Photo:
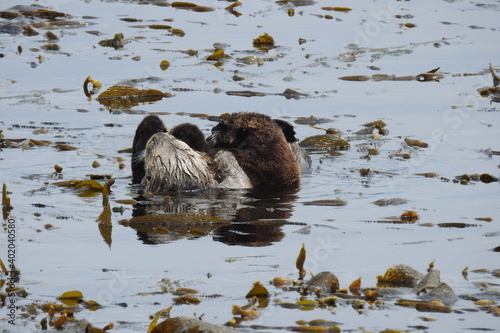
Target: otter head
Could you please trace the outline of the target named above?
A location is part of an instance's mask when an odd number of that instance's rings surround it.
[[[278,119],[273,119],[273,120],[279,127],[282,131],[284,135],[287,142],[292,143],[296,142],[298,141],[296,137],[295,138],[296,133],[292,124],[284,120]]]
[[[298,164],[285,138],[283,132],[271,118],[263,114],[242,112],[231,114],[222,118],[219,124],[214,127],[209,142],[215,150],[229,150],[234,156],[251,181],[254,188],[259,189],[274,189],[297,188],[300,182],[300,173]]]
[[[141,183],[145,175],[144,154],[148,140],[155,134],[161,132],[167,132],[167,130],[160,118],[155,115],[147,115],[137,127],[133,141],[132,148],[132,158],[131,162],[132,174],[132,181],[134,184]]]

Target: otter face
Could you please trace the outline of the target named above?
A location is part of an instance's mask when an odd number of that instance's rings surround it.
[[[282,130],[286,140],[290,143],[293,143],[297,141],[297,138],[295,137],[296,133],[293,126],[289,122],[279,119],[273,119],[273,120],[280,128]]]
[[[211,145],[216,148],[233,149],[247,149],[251,147],[255,148],[265,144],[270,141],[283,136],[281,132],[274,122],[266,115],[255,113],[234,113],[223,118],[212,130],[212,135],[209,139]]]

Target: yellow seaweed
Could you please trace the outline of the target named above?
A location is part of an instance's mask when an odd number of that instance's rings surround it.
[[[247,298],[256,297],[261,297],[265,298],[269,297],[269,293],[267,289],[259,282],[255,282],[253,285],[253,288],[249,291],[245,297]]]
[[[270,50],[268,49],[274,48],[275,44],[275,42],[272,36],[271,36],[266,33],[264,33],[264,34],[254,39],[253,40],[253,46],[260,50],[266,52]]]
[[[226,56],[223,49],[219,49],[217,50],[206,58],[206,60],[216,60],[214,61],[220,60],[225,58]]]
[[[98,96],[96,100],[103,105],[111,109],[130,108],[139,104],[140,103],[150,103],[158,101],[165,97],[169,96],[158,90],[152,89],[139,89],[128,86],[115,85],[109,88]]]
[[[296,260],[296,267],[299,271],[299,279],[301,280],[304,278],[306,273],[303,267],[305,262],[306,256],[306,254],[305,243],[303,243],[298,256]]]

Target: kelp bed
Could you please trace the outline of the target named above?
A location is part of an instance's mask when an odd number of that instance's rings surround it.
[[[0,168],[3,187],[0,244],[0,331],[101,332],[247,331],[352,332],[444,332],[498,331],[499,319],[499,145],[499,5],[497,1],[439,1],[430,6],[419,2],[390,0],[365,3],[313,1],[260,1],[171,2],[141,1],[2,2],[0,12]],[[187,192],[164,195],[141,194],[138,188],[130,185],[130,147],[135,128],[145,114],[157,113],[169,127],[186,121],[198,125],[207,136],[221,115],[236,111],[258,111],[293,123],[301,146],[312,154],[312,169],[303,175],[300,191],[275,195],[238,191]]]

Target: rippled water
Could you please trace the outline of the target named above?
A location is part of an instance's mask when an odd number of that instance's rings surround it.
[[[332,3],[325,1],[279,4],[272,1],[246,1],[236,9],[240,17],[224,9],[230,2],[206,1],[197,4],[215,8],[211,12],[198,12],[129,1],[36,1],[38,5],[72,15],[70,24],[51,27],[61,51],[43,51],[45,28],[34,26],[40,36],[0,33],[0,125],[5,139],[27,138],[52,141],[49,146],[0,150],[0,180],[7,185],[13,208],[7,216],[16,221],[16,266],[22,272],[18,285],[26,290],[29,296],[17,299],[16,326],[9,325],[7,306],[0,307],[1,330],[36,331],[43,313],[22,317],[28,304],[54,302],[61,293],[75,289],[104,306],[97,311],[82,310],[74,315],[100,328],[113,321],[118,332],[146,332],[152,314],[173,304],[173,293],[160,293],[159,280],[170,279],[170,291],[177,286],[198,289],[201,304],[173,306],[171,316],[202,316],[208,322],[223,324],[232,319],[231,305],[246,305],[245,296],[255,281],[265,282],[272,300],[254,320],[242,322],[240,329],[263,332],[296,326],[296,320],[324,319],[339,322],[343,331],[381,331],[385,329],[468,332],[472,330],[498,331],[499,319],[473,303],[466,295],[499,301],[497,276],[472,271],[499,269],[498,258],[500,190],[498,182],[473,181],[463,186],[453,178],[465,174],[499,175],[499,156],[485,154],[485,149],[500,150],[499,105],[479,95],[476,89],[493,84],[488,65],[499,68],[499,2],[492,1],[385,1]],[[272,198],[240,192],[175,195],[170,203],[156,197],[135,206],[115,202],[138,197],[130,182],[129,155],[117,151],[131,146],[134,130],[146,113],[159,113],[168,127],[192,121],[208,135],[215,124],[206,117],[234,111],[255,111],[291,121],[310,116],[329,120],[317,127],[340,129],[352,147],[338,155],[314,151],[312,171],[304,174],[299,192]],[[303,243],[307,250],[306,269],[313,274],[328,270],[336,273],[342,289],[362,275],[362,287],[374,287],[387,268],[402,262],[424,273],[432,259],[445,282],[462,298],[453,305],[454,313],[426,313],[394,305],[397,298],[418,298],[407,291],[384,300],[383,308],[355,310],[346,302],[339,302],[337,307],[304,311],[278,306],[278,301],[294,303],[301,297],[295,292],[285,292],[266,283],[277,275],[297,279],[295,260]],[[82,85],[88,75],[103,83],[101,91],[130,79],[151,78],[135,87],[158,89],[176,96],[122,110],[111,110],[84,95]],[[85,196],[78,190],[55,186],[51,175],[55,163],[63,168],[63,180],[85,180],[89,174],[111,174],[115,180],[108,204],[100,194]],[[438,67],[445,77],[436,82],[370,80],[361,82],[340,80],[344,76],[386,74],[401,77],[421,74]],[[381,119],[387,124],[388,135],[377,138],[354,135],[366,123]],[[254,48],[251,41],[264,33],[271,35],[278,46],[265,53]],[[137,216],[161,212],[171,223],[139,225],[132,223]],[[119,32],[130,41],[118,50],[97,44]],[[214,52],[214,43],[221,43],[229,57],[218,66],[205,58]],[[209,215],[230,222],[196,224],[179,222],[194,221],[193,212]],[[5,219],[1,235],[0,259],[7,263],[8,227]],[[324,132],[299,123],[294,127],[300,139]],[[421,217],[414,223],[396,223],[394,218],[411,209]],[[184,31],[185,37],[173,35],[167,30],[149,29],[150,24],[167,24]],[[411,149],[404,146],[404,137],[428,142],[429,148]],[[232,96],[225,92],[246,90],[270,94],[262,97]],[[289,88],[308,96],[290,100],[279,94]],[[397,198],[400,205],[378,206],[373,201]],[[79,148],[73,151],[58,151],[53,144],[60,142]],[[263,65],[243,63],[242,57],[261,57]],[[324,6],[349,6],[350,12],[326,11]],[[3,1],[1,10],[31,2]],[[365,147],[380,149],[380,154],[365,158]],[[402,147],[411,159],[393,157]],[[163,72],[158,64],[167,59],[172,65]],[[414,174],[429,172],[440,174],[432,179]],[[365,167],[377,172],[367,177],[359,172]],[[116,156],[124,158],[125,168],[120,169]],[[24,18],[26,24],[47,20]],[[178,51],[197,50],[195,57]],[[468,266],[468,281],[461,273]],[[98,161],[101,167],[93,169],[92,161]],[[4,33],[6,18],[0,20]],[[139,19],[132,23],[121,18]],[[484,283],[491,285],[485,294]]]

